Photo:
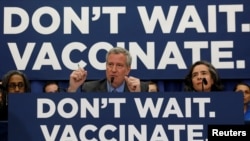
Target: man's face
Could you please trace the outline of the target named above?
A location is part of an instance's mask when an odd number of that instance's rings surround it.
[[[122,84],[124,80],[124,76],[126,76],[128,75],[130,71],[130,67],[126,65],[126,57],[125,55],[120,53],[121,54],[110,54],[107,59],[106,66],[106,76],[109,81],[111,80],[111,77],[114,77],[114,80],[112,84],[113,87],[117,87],[121,85]]]

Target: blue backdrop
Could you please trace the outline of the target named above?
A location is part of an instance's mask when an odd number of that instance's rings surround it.
[[[250,53],[248,48],[249,44],[250,24],[249,25],[250,5],[249,1],[240,0],[236,1],[230,0],[211,0],[201,1],[189,0],[185,1],[177,0],[172,0],[168,1],[162,0],[145,0],[141,1],[125,0],[88,0],[80,1],[74,0],[70,1],[66,0],[32,0],[34,1],[26,0],[2,0],[0,3],[0,18],[2,22],[0,30],[0,67],[0,76],[12,69],[16,69],[24,71],[32,82],[32,91],[36,91],[41,92],[41,88],[45,80],[60,80],[62,87],[67,87],[67,81],[71,72],[79,65],[89,71],[87,80],[99,79],[105,77],[105,54],[111,47],[120,46],[129,50],[133,57],[132,68],[131,75],[141,78],[143,80],[157,80],[161,91],[181,91],[183,87],[183,79],[187,73],[188,68],[194,62],[198,60],[206,60],[211,62],[218,70],[227,90],[231,90],[235,83],[243,80],[249,82],[250,78]]]

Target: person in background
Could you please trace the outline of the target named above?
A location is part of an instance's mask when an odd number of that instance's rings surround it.
[[[3,88],[2,92],[2,96],[4,104],[4,110],[6,115],[1,115],[4,117],[2,117],[3,119],[1,120],[7,120],[8,118],[8,100],[7,98],[9,93],[26,93],[31,92],[31,88],[29,80],[26,75],[22,72],[18,70],[10,70],[3,76],[2,81],[2,88]]]
[[[247,83],[243,82],[240,82],[236,84],[233,90],[233,91],[238,92],[239,92],[243,93],[244,101],[243,99],[244,103],[244,119],[246,123],[250,123],[250,87]]]
[[[156,82],[154,81],[149,81],[149,87],[148,92],[159,92],[158,86]]]
[[[85,82],[85,81],[87,77],[87,71],[82,68],[80,68],[74,71],[70,74],[70,78],[69,83],[68,92],[76,92],[79,87],[82,86],[81,90],[84,92],[114,92],[112,91],[121,92],[148,92],[148,82],[144,82],[137,78],[132,76],[129,76],[131,69],[132,58],[130,54],[126,49],[119,47],[113,47],[106,55],[106,78],[100,80],[92,81]]]
[[[31,87],[30,82],[27,76],[22,72],[18,70],[10,70],[3,76],[2,81],[3,92],[4,106],[5,111],[2,120],[6,121],[8,121],[8,99],[7,99],[9,94],[14,93],[27,93],[31,92]],[[3,140],[8,140],[8,124],[3,124],[3,127],[1,127],[3,131],[3,135],[2,133],[1,138]],[[9,122],[5,122],[7,123]]]
[[[60,90],[59,85],[57,81],[48,81],[44,84],[43,88],[43,92],[46,93],[55,93],[60,92]]]
[[[221,91],[223,90],[223,86],[221,82],[221,80],[217,71],[213,65],[210,62],[202,60],[196,62],[190,67],[189,71],[184,80],[184,91],[191,91],[202,92]]]

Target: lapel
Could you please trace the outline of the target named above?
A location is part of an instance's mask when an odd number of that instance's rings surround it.
[[[130,92],[128,88],[127,83],[125,81],[124,92]]]
[[[99,92],[108,92],[107,87],[107,79],[103,79],[98,82],[98,86],[96,87],[96,91]]]

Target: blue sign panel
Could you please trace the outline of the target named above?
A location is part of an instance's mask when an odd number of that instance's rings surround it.
[[[88,79],[98,79],[105,76],[105,55],[108,50],[114,47],[123,47],[129,50],[133,58],[131,75],[134,75],[142,79],[183,79],[190,65],[198,60],[206,60],[212,63],[218,70],[222,78],[231,79],[240,78],[249,79],[250,65],[249,41],[250,29],[250,1],[238,0],[204,0],[206,1],[182,0],[146,0],[142,1],[126,0],[86,0],[82,1],[72,0],[37,0],[9,0],[0,2],[0,19],[2,22],[0,30],[0,64],[1,66],[0,75],[2,75],[11,69],[16,69],[21,70],[28,74],[30,80],[67,80],[72,70],[77,69],[78,65],[88,70]]]
[[[212,124],[223,124],[238,125],[244,123],[242,105],[243,107],[243,99],[241,94],[230,92],[216,92],[212,93],[137,93],[139,94],[129,93],[114,94],[106,93],[79,93],[71,94],[67,93],[53,94],[36,93],[28,94],[9,94],[9,141],[15,141],[20,139],[25,140],[75,140],[73,141],[82,140],[86,141],[101,140],[124,141],[132,141],[136,140],[141,141],[154,141],[158,140],[171,141],[207,140],[207,125]]]

